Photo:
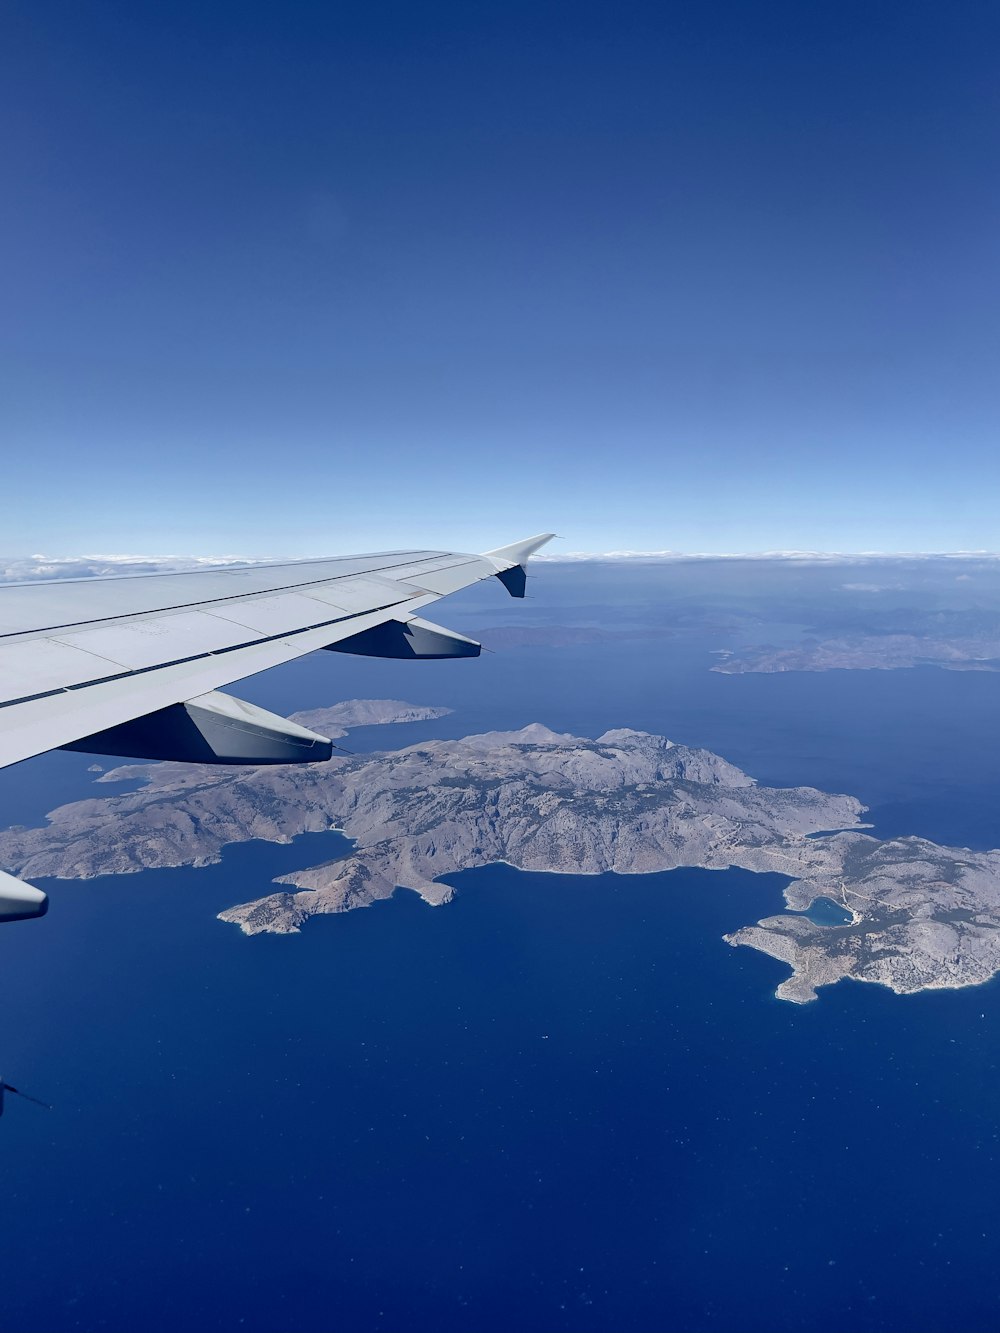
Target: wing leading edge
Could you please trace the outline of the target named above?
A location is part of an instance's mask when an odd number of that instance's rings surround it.
[[[421,658],[478,656],[478,643],[422,619],[417,613],[440,598],[495,576],[514,597],[523,597],[528,560],[553,534],[544,534],[478,555],[435,551],[408,551],[203,572],[0,586],[0,768],[58,747],[130,757],[238,764],[304,762],[330,758],[330,740],[219,691],[224,686],[321,648],[378,657]],[[0,921],[44,914],[48,903],[43,892],[0,873]]]

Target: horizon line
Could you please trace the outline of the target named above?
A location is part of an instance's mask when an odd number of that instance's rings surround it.
[[[654,563],[667,564],[698,563],[783,563],[807,565],[853,565],[916,562],[1000,562],[1000,552],[984,550],[930,551],[812,551],[791,549],[762,551],[723,552],[718,551],[628,550],[548,552],[532,556],[533,564],[572,564],[595,563],[628,564]],[[82,579],[129,574],[176,573],[230,567],[337,558],[328,554],[296,557],[219,555],[213,556],[109,553],[72,556],[52,556],[38,553],[27,556],[0,557],[0,584],[58,579]]]

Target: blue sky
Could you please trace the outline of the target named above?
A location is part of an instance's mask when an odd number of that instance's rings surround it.
[[[573,550],[1000,549],[998,172],[1000,11],[993,3],[569,3],[161,4],[13,2],[0,22],[2,346],[0,420],[4,465],[2,554],[128,551],[297,555],[401,545],[487,546],[553,527]]]

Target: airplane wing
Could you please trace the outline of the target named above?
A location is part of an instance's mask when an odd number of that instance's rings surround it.
[[[318,649],[397,658],[477,657],[478,643],[423,620],[417,613],[440,598],[493,576],[516,598],[524,595],[527,560],[553,534],[544,534],[479,555],[434,551],[403,551],[221,570],[0,586],[0,768],[58,747],[139,758],[258,764],[324,760],[333,752],[329,739],[219,691],[221,687]],[[40,890],[0,872],[0,921],[42,915],[48,903]]]

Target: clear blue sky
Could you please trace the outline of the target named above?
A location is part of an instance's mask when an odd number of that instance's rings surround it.
[[[0,20],[2,553],[109,551],[300,554],[405,544],[488,545],[551,527],[574,549],[1000,549],[999,7],[990,3],[752,3],[439,2],[286,4],[13,1]]]

